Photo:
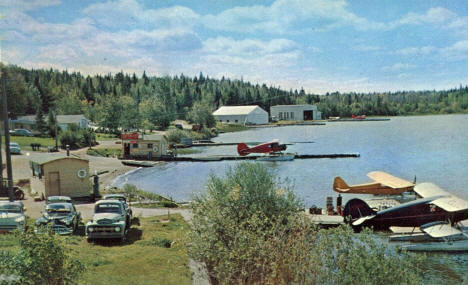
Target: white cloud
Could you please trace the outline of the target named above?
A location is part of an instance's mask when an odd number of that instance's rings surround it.
[[[155,9],[147,9],[141,5],[135,0],[120,0],[118,1],[110,1],[91,5],[83,10],[83,14],[92,19],[101,25],[112,28],[122,28],[130,30],[137,28],[151,29],[174,28],[182,28],[189,29],[198,22],[199,15],[189,8],[181,6],[175,6],[167,8]]]
[[[425,55],[434,54],[437,52],[437,48],[436,48],[432,46],[426,46],[422,47],[410,47],[401,49],[396,51],[396,53],[402,55],[406,56],[421,55]]]
[[[248,32],[253,33],[259,31],[270,33],[285,33],[290,32],[296,28],[298,23],[304,24],[306,30],[320,30],[327,29],[342,25],[351,25],[358,29],[363,30],[381,29],[385,27],[385,24],[373,22],[358,16],[348,10],[346,1],[340,0],[277,0],[270,6],[257,5],[253,6],[237,7],[226,10],[216,15],[205,15],[202,20],[206,27],[215,30],[219,30],[235,32]]]
[[[434,8],[430,8],[425,14],[410,13],[398,21],[398,24],[422,24],[426,23],[439,24],[445,23],[457,17],[457,15],[451,11],[445,8],[439,7]]]
[[[444,48],[440,50],[440,54],[445,58],[452,60],[461,60],[468,59],[468,40],[463,40],[457,42],[451,46]]]
[[[23,11],[29,11],[34,10],[38,8],[44,7],[55,6],[61,4],[61,0],[0,0],[0,7],[4,7],[10,11],[12,10]]]
[[[396,63],[390,66],[386,66],[381,69],[384,71],[399,71],[411,69],[415,67],[415,65],[408,64],[406,63]]]

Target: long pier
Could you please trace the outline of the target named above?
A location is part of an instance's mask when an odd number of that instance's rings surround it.
[[[147,167],[151,167],[155,165],[160,161],[171,162],[210,162],[214,161],[235,160],[256,160],[265,156],[259,155],[250,155],[246,156],[230,155],[213,155],[211,156],[207,156],[191,157],[187,156],[171,157],[168,156],[156,158],[149,160],[143,158],[138,160],[122,160],[122,164],[130,166]],[[340,153],[336,154],[295,154],[295,159],[310,159],[333,158],[355,158],[360,157],[360,153]]]
[[[390,121],[390,119],[388,118],[373,118],[359,119],[346,118],[342,119],[329,119],[328,122],[362,122],[379,121]]]

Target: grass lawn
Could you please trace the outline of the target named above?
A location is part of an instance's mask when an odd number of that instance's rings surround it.
[[[96,139],[98,141],[112,140],[116,140],[120,139],[120,137],[114,134],[99,133],[95,133]]]
[[[117,157],[121,156],[121,148],[92,148],[87,150],[87,154],[89,155],[103,157],[112,157],[117,156]]]
[[[232,132],[236,132],[241,131],[248,130],[249,128],[243,125],[237,124],[231,124],[217,123],[216,128],[220,133]]]
[[[165,221],[168,215],[139,219],[140,225],[133,225],[129,232],[128,239],[123,245],[118,242],[103,241],[94,243],[88,243],[84,236],[76,236],[62,237],[76,256],[86,266],[86,270],[78,284],[191,284],[191,275],[188,264],[188,258],[183,241],[183,237],[188,229],[188,225],[179,214],[170,215],[170,221]],[[0,250],[14,250],[18,248],[17,241],[9,234],[0,236]],[[164,246],[172,243],[170,249]]]
[[[31,146],[29,145],[32,143],[37,143],[41,144],[41,149],[43,150],[47,150],[47,146],[51,146],[55,147],[55,139],[53,138],[32,137],[20,136],[10,136],[10,142],[17,142],[22,150],[32,150]],[[3,137],[2,135],[2,142],[4,143],[5,139],[4,135]],[[60,141],[59,144],[60,146]]]

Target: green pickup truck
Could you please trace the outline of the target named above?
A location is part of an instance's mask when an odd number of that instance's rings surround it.
[[[95,203],[93,219],[85,225],[85,232],[88,242],[98,239],[119,239],[121,242],[125,240],[130,224],[126,221],[128,221],[126,209],[122,202],[118,200],[101,200]]]

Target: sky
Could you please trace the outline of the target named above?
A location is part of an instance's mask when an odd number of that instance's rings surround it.
[[[352,0],[261,0],[257,1],[189,0],[141,0],[92,1],[60,0],[0,0],[1,62],[30,69],[49,68],[80,72],[84,74],[135,73],[140,77],[143,71],[152,76],[179,75],[198,76],[200,72],[212,78],[224,77],[279,87],[286,90],[303,88],[308,92],[318,94],[329,92],[382,92],[387,91],[448,89],[468,84],[468,3],[464,0]]]

